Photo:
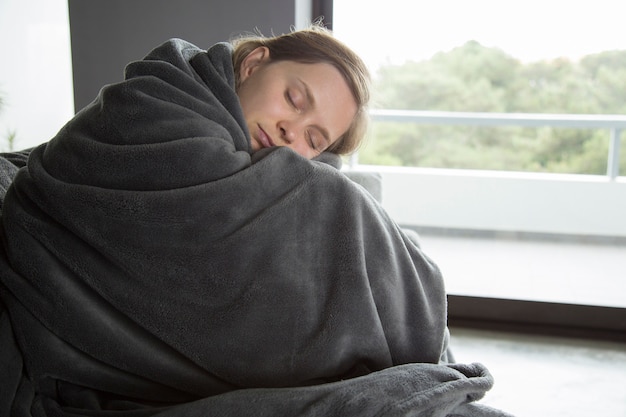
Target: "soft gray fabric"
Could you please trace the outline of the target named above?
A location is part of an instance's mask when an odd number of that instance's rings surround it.
[[[382,203],[382,194],[383,196],[382,187],[382,176],[378,172],[368,171],[346,170],[344,172],[346,176],[361,186],[367,191],[380,203]],[[403,233],[418,247],[421,247],[421,240],[419,235],[414,229],[402,228]]]
[[[1,215],[2,204],[6,193],[19,168],[25,166],[30,150],[27,150],[22,152],[15,152],[3,153],[0,159],[0,213]]]
[[[380,174],[375,172],[363,171],[354,171],[348,170],[344,172],[346,176],[355,182],[363,187],[380,203],[382,203],[382,179]]]
[[[6,311],[0,311],[2,364],[12,371],[0,398],[0,410],[12,409],[12,415],[181,415],[405,415],[444,416],[481,397],[492,384],[487,371],[480,365],[436,365],[446,350],[446,298],[439,270],[392,221],[369,194],[328,163],[306,160],[285,147],[251,154],[248,135],[234,88],[230,45],[219,43],[206,52],[180,40],[171,40],[127,68],[125,82],[105,87],[96,100],[66,125],[54,139],[30,152],[27,167],[18,170],[2,206],[1,295]],[[18,352],[24,368],[7,363]]]

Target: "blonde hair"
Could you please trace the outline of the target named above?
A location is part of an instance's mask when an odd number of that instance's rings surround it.
[[[331,32],[319,23],[315,23],[308,28],[277,36],[267,37],[259,35],[241,37],[232,41],[234,47],[233,62],[235,73],[236,86],[239,87],[239,70],[244,59],[256,48],[263,46],[269,48],[271,61],[291,61],[308,64],[321,63],[327,63],[339,70],[349,87],[357,104],[357,112],[348,130],[326,150],[339,155],[349,154],[357,149],[362,142],[369,122],[368,111],[371,79],[368,69],[359,56],[348,47],[333,36]]]

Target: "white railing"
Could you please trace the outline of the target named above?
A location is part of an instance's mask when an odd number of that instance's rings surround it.
[[[610,131],[610,140],[607,161],[607,176],[614,181],[619,175],[620,143],[621,130],[626,128],[626,115],[600,115],[578,114],[541,114],[519,113],[488,113],[466,112],[422,111],[396,110],[374,110],[370,112],[372,121],[399,122],[406,122],[437,125],[510,126],[538,127],[547,126],[565,128],[585,128],[606,129]],[[355,154],[351,160],[351,165],[356,165],[359,156]]]

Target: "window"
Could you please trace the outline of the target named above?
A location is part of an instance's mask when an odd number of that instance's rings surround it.
[[[0,4],[0,34],[3,40],[0,44],[0,55],[4,58],[0,69],[0,151],[22,150],[50,140],[74,113],[71,60],[71,52],[67,0],[38,0],[26,2],[18,0],[3,0]],[[9,143],[11,137],[13,142]]]
[[[607,179],[611,129],[566,129],[522,126],[486,127],[373,122],[372,131],[358,157],[359,168],[381,171],[385,189],[383,204],[400,224],[420,231],[425,251],[441,266],[451,295],[616,308],[623,314],[626,285],[622,275],[626,267],[626,228],[621,227],[626,206],[626,183],[620,178]],[[532,1],[517,5],[490,0],[425,2],[402,0],[374,1],[334,0],[332,24],[335,34],[358,52],[373,71],[376,89],[374,107],[403,110],[503,113],[613,114],[620,123],[626,122],[626,49],[622,41],[623,19],[609,0],[573,3],[562,1]],[[626,143],[621,132],[621,176],[626,172]],[[594,74],[595,79],[585,75],[584,70]]]
[[[606,12],[612,7],[609,2],[571,4],[557,1],[525,3],[523,8],[513,9],[507,4],[490,0],[474,1],[413,2],[393,0],[380,7],[373,1],[336,0],[333,20],[335,32],[363,56],[375,75],[375,107],[389,109],[503,113],[604,114],[626,115],[626,49],[620,43],[620,17]],[[358,155],[363,164],[497,170],[603,175],[609,170],[609,138],[616,128],[626,127],[626,117],[622,116],[619,124],[583,129],[563,124],[536,127],[528,123],[506,126],[464,126],[417,123],[376,123],[370,133],[367,144]],[[626,171],[626,153],[622,153],[620,163],[622,172]],[[353,18],[358,9],[360,18]]]

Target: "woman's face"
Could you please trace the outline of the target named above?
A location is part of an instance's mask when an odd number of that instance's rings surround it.
[[[327,63],[305,64],[289,61],[270,62],[268,48],[260,47],[251,52],[242,63],[238,93],[246,122],[251,136],[251,143],[253,152],[263,148],[274,146],[287,146],[299,154],[309,159],[318,155],[341,137],[349,129],[357,110],[357,105],[345,80],[337,69]]]

